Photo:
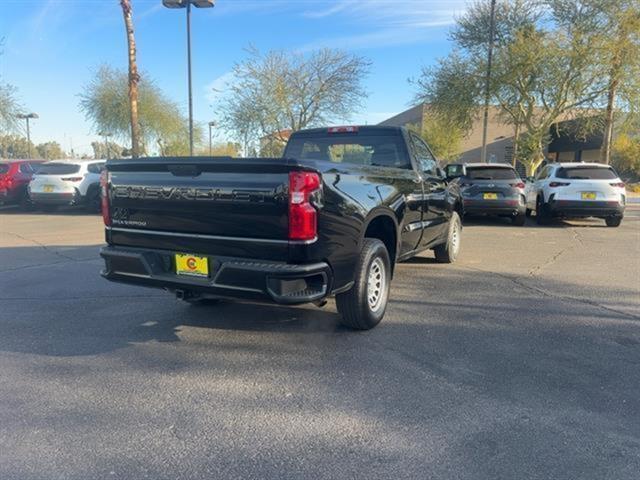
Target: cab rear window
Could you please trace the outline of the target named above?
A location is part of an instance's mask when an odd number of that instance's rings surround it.
[[[477,180],[513,180],[518,178],[517,173],[513,169],[509,168],[483,167],[466,167],[466,174],[467,178]]]
[[[556,174],[556,178],[580,180],[606,180],[617,179],[618,177],[615,171],[608,167],[565,167],[558,170]]]
[[[37,172],[38,175],[65,175],[78,173],[80,169],[80,166],[76,164],[62,163],[49,163],[38,167]]]
[[[402,137],[387,135],[302,135],[291,137],[285,152],[285,156],[302,160],[317,160],[338,163],[411,169],[411,165],[407,156],[404,152]]]

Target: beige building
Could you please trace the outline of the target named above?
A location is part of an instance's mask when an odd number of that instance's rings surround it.
[[[570,121],[559,123],[560,135],[557,135],[555,126],[551,128],[552,141],[546,153],[550,161],[597,161],[602,140],[602,135],[594,135],[584,140],[577,140],[567,133]],[[491,106],[489,110],[489,119],[487,129],[487,162],[512,163],[514,138],[513,126],[506,123],[499,117],[499,108]],[[482,115],[478,115],[474,122],[470,132],[462,141],[461,150],[459,161],[466,162],[479,162],[481,157],[483,122]],[[404,126],[411,125],[422,126],[423,118],[428,105],[421,104],[413,107],[380,123],[380,125],[391,126]]]

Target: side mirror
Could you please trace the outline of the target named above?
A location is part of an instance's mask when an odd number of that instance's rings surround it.
[[[457,164],[450,164],[445,167],[445,175],[448,181],[465,175],[465,169],[463,165]]]

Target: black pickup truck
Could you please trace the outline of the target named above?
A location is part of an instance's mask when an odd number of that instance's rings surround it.
[[[427,249],[433,249],[438,262],[454,262],[460,247],[462,201],[456,183],[449,184],[429,148],[417,135],[402,128],[371,126],[309,129],[292,134],[282,158],[151,158],[109,160],[102,181],[102,205],[107,245],[100,252],[107,265],[101,274],[108,280],[165,289],[192,303],[229,298],[285,304],[324,303],[327,297],[334,296],[344,324],[355,329],[372,329],[384,316],[395,264]]]

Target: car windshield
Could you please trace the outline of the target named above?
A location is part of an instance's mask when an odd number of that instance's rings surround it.
[[[0,163],[0,174],[6,174],[9,170],[9,164],[5,163]]]
[[[388,135],[336,135],[318,134],[316,135],[307,135],[293,136],[289,142],[285,152],[285,156],[302,160],[316,160],[363,165],[379,166],[410,169],[411,165],[407,157],[403,152],[401,137]]]
[[[76,164],[66,163],[48,163],[50,164],[45,164],[37,168],[37,175],[64,175],[73,174],[79,172],[80,166]]]
[[[609,167],[599,167],[596,166],[592,167],[567,167],[559,169],[556,175],[557,178],[580,180],[606,180],[617,179],[618,177],[614,170]]]
[[[513,180],[518,178],[516,173],[512,168],[490,167],[467,167],[466,172],[466,177],[470,179],[479,180]]]

